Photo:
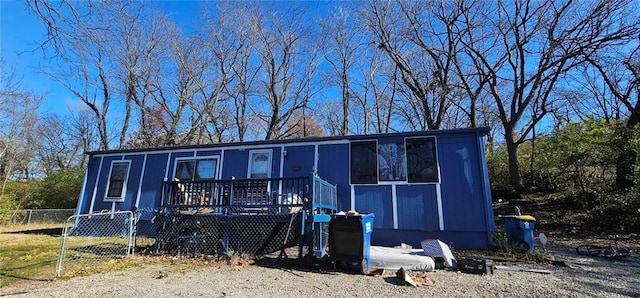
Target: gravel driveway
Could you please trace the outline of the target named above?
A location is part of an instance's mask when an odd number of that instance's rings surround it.
[[[549,248],[556,259],[564,261],[572,267],[551,266],[533,266],[539,269],[548,269],[554,273],[548,275],[536,273],[502,271],[496,270],[495,274],[482,276],[439,270],[428,275],[436,282],[434,287],[413,287],[401,285],[392,271],[379,276],[366,276],[334,272],[324,273],[308,271],[270,268],[253,265],[236,271],[228,266],[199,267],[187,270],[168,265],[150,265],[143,268],[133,268],[121,271],[75,278],[21,287],[0,288],[0,296],[6,295],[18,297],[76,297],[99,296],[148,297],[202,296],[209,297],[295,297],[306,296],[335,297],[462,297],[466,296],[497,297],[594,297],[640,297],[640,258],[635,254],[623,261],[578,256],[572,248],[559,246]],[[533,267],[525,264],[515,264],[519,267]],[[158,278],[160,270],[164,273],[164,278]]]

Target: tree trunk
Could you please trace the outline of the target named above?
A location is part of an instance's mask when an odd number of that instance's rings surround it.
[[[616,160],[616,186],[620,189],[628,189],[635,186],[635,177],[634,172],[637,156],[637,152],[634,150],[632,142],[633,129],[640,121],[640,116],[638,112],[633,112],[629,117],[626,127],[621,127],[619,132],[620,140],[619,149],[619,154]]]
[[[507,149],[508,156],[508,160],[509,180],[511,185],[517,193],[521,193],[524,189],[522,183],[522,179],[520,174],[520,170],[517,155],[518,145],[514,142],[512,133],[509,129],[505,129],[507,132],[505,136],[505,142]]]

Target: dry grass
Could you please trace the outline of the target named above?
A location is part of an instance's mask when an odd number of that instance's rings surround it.
[[[55,235],[38,234],[42,231],[51,232],[63,227],[59,224],[44,224],[40,225],[28,225],[0,226],[0,287],[24,283],[45,282],[55,279],[57,262],[61,241],[59,234]],[[253,263],[253,259],[236,256],[228,256],[214,257],[208,256],[196,257],[140,255],[134,255],[126,258],[119,255],[105,255],[97,257],[95,253],[84,248],[110,248],[111,246],[126,247],[126,240],[116,237],[70,237],[67,241],[67,256],[75,257],[75,261],[85,258],[91,261],[87,263],[78,263],[74,267],[71,262],[65,262],[64,278],[121,270],[126,268],[156,264],[170,264],[176,272],[186,272],[204,266],[210,266],[235,270],[241,270]],[[140,237],[137,241],[137,247],[145,247],[153,244],[154,239]]]

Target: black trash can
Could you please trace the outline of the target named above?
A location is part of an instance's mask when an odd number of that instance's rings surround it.
[[[350,215],[343,215],[333,214],[329,223],[329,254],[332,260],[336,262],[342,262],[350,265],[354,265],[358,266],[363,274],[368,274],[370,270],[370,250],[371,234],[373,231],[373,221],[375,216],[372,212],[368,214]]]

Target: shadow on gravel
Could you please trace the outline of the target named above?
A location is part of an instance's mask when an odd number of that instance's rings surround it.
[[[568,278],[574,286],[570,290],[588,296],[613,295],[617,295],[633,297],[640,297],[640,288],[637,287],[640,282],[640,257],[633,253],[624,259],[613,259],[604,257],[579,255],[573,247],[563,246],[552,246],[548,248],[550,253],[558,260],[564,261],[569,267],[561,274],[563,279]]]

